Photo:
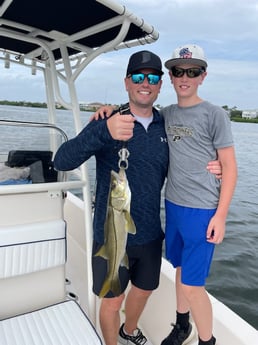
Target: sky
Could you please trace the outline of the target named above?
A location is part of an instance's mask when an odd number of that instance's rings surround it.
[[[127,94],[124,87],[124,76],[130,54],[140,50],[150,50],[159,55],[163,63],[171,57],[174,49],[180,45],[192,43],[199,45],[204,49],[208,64],[208,74],[204,82],[199,89],[200,97],[221,106],[235,107],[240,110],[258,109],[258,0],[123,0],[116,0],[151,25],[159,32],[159,39],[154,43],[104,54],[95,59],[79,77],[76,82],[79,101],[118,104],[127,102]],[[21,101],[44,102],[46,97],[43,91],[41,75],[31,76],[26,69],[25,73],[17,65],[7,69],[0,67],[0,77],[1,93],[0,100],[4,99]],[[164,66],[163,86],[156,103],[165,106],[176,102],[176,97],[167,72]]]

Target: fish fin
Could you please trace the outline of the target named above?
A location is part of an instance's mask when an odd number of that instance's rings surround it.
[[[127,211],[125,211],[126,228],[127,232],[132,234],[136,234],[136,227],[134,222],[129,212]]]
[[[106,247],[104,244],[97,252],[94,256],[100,256],[107,260],[108,260],[108,256],[107,254]]]
[[[128,270],[129,268],[129,263],[127,254],[125,252],[125,254],[121,262],[121,266],[123,266],[127,268]]]
[[[99,249],[95,255],[96,256],[100,256],[107,260],[109,259],[109,257],[107,251],[106,244],[105,246],[108,236],[108,221],[107,218],[104,224],[104,232],[105,242],[103,246]],[[111,208],[109,206],[108,210],[108,214],[110,218],[110,221],[114,222],[113,217],[113,212]]]

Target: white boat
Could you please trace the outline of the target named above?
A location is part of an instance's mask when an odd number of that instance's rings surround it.
[[[0,128],[20,128],[19,135],[26,135],[26,129],[30,128],[36,131],[43,127],[49,136],[47,149],[40,151],[30,151],[26,147],[16,148],[10,147],[6,153],[1,150],[0,161],[9,173],[21,165],[30,165],[30,183],[7,183],[0,185],[0,345],[60,345],[73,344],[96,345],[102,343],[98,317],[99,301],[92,292],[91,259],[92,229],[92,205],[87,164],[68,174],[55,174],[51,165],[51,161],[60,143],[60,139],[67,140],[61,129],[55,128],[56,118],[56,103],[72,111],[75,130],[77,134],[81,129],[80,109],[75,86],[76,79],[89,63],[102,53],[154,42],[158,37],[158,32],[150,25],[120,4],[107,0],[75,0],[71,2],[56,0],[45,0],[40,4],[34,1],[2,0],[0,7],[0,59],[6,68],[10,68],[14,65],[25,66],[32,74],[43,73],[48,107],[48,119],[43,123],[30,123],[5,119],[0,121]],[[170,264],[163,259],[160,285],[150,299],[140,321],[140,327],[154,345],[159,345],[161,341],[171,330],[172,317],[175,313],[175,273]],[[214,314],[214,332],[218,345],[258,345],[258,333],[255,329],[218,300],[211,296]],[[70,99],[63,98],[60,83],[66,84]],[[75,195],[73,190],[80,190],[82,199]],[[7,137],[1,136],[1,141],[8,141]],[[197,344],[197,338],[189,344]]]

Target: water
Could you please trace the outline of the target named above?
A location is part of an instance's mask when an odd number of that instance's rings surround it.
[[[214,258],[207,284],[207,290],[228,306],[258,330],[258,197],[258,161],[257,157],[258,147],[258,124],[232,123],[232,128],[234,136],[239,173],[237,188],[231,205],[227,223],[226,236],[222,244],[216,247]],[[47,149],[46,142],[47,134],[46,130],[37,130],[37,135],[34,128],[29,135],[30,141],[30,148],[21,134],[22,128],[16,129],[12,127],[5,128],[4,132],[0,125],[0,137],[9,139],[0,141],[0,153],[7,152],[11,149],[18,149],[22,143],[24,149]],[[0,119],[19,119],[25,121],[31,121],[35,119],[40,122],[45,122],[46,109],[41,109],[5,106],[0,106]],[[67,134],[70,139],[75,133],[72,124],[70,111],[60,110],[57,113],[57,123]],[[91,180],[91,185],[93,190],[95,180],[94,159],[89,162],[89,173]],[[82,113],[82,124],[87,124],[90,113]],[[164,208],[161,208],[161,214],[164,221]]]
[[[230,209],[227,221],[226,237],[221,245],[217,246],[207,286],[208,290],[214,295],[256,328],[258,328],[258,197],[258,161],[257,157],[258,147],[258,125],[245,123],[232,123],[238,166],[238,181],[235,193]]]

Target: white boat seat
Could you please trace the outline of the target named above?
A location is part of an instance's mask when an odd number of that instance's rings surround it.
[[[30,224],[25,224],[12,226],[0,227],[0,279],[14,277],[39,271],[65,264],[66,256],[66,225],[64,221],[60,219],[46,222],[37,222]]]
[[[65,267],[67,251],[66,223],[62,218],[37,222],[0,226],[0,345],[102,345],[101,340],[89,319],[76,301],[66,298]]]
[[[55,219],[57,220],[37,222],[10,226],[0,226],[0,284],[1,288],[0,299],[0,319],[5,319],[13,316],[22,314],[48,306],[65,300],[65,272],[66,250],[66,225],[63,219]]]
[[[94,328],[89,320],[75,301],[70,300],[32,312],[13,317],[0,321],[0,340],[1,345],[101,345],[102,343]]]

